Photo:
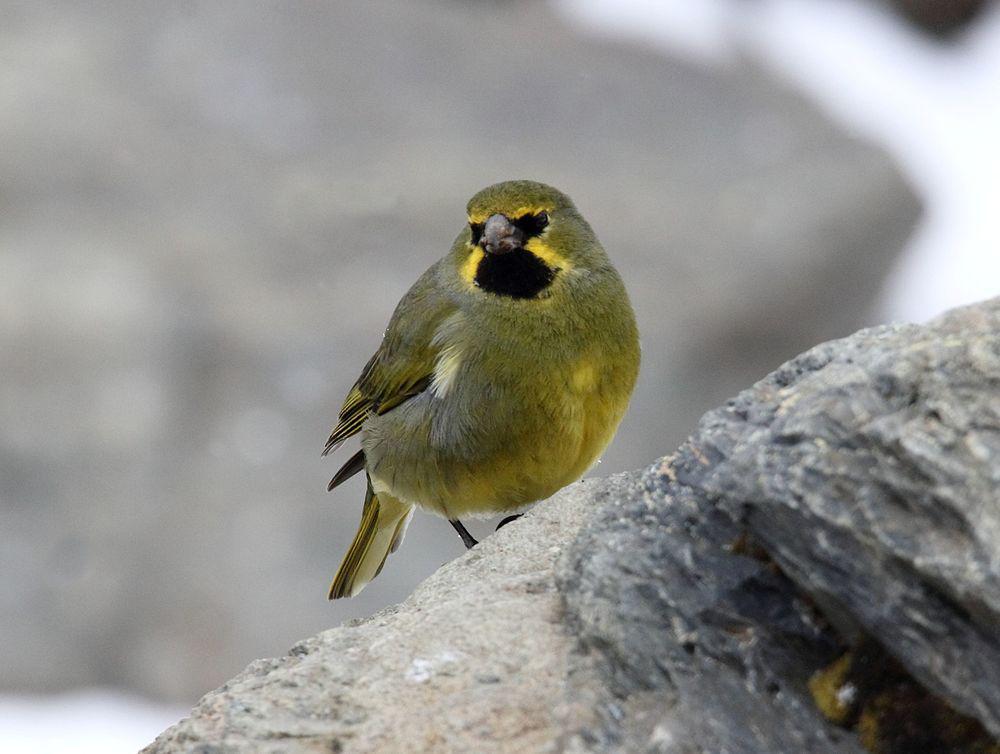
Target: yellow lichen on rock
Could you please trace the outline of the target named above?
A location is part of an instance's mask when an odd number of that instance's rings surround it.
[[[852,653],[847,652],[830,665],[816,672],[809,680],[809,689],[817,707],[826,719],[839,725],[847,725],[853,710],[856,693],[855,688],[847,679],[852,663]]]

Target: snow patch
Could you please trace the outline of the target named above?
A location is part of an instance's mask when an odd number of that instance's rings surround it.
[[[6,754],[100,754],[133,753],[151,742],[158,734],[188,713],[186,708],[157,704],[113,689],[90,689],[55,695],[0,695],[0,750]]]

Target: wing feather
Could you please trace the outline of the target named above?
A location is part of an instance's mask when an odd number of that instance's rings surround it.
[[[349,392],[339,413],[338,421],[326,444],[323,455],[329,454],[344,441],[359,432],[370,415],[384,414],[427,389],[431,382],[441,345],[434,340],[437,328],[457,308],[437,284],[439,262],[426,271],[397,305],[378,351],[374,354]]]

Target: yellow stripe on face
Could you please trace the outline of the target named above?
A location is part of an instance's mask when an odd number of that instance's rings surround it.
[[[528,240],[524,247],[525,249],[540,259],[551,268],[566,271],[572,268],[572,266],[567,259],[553,249],[540,238],[535,237]]]
[[[536,237],[528,241],[524,248],[544,262],[548,266],[565,272],[573,268],[571,263],[564,257],[556,252],[549,246]],[[470,251],[469,255],[460,268],[460,276],[469,286],[475,286],[475,279],[479,264],[483,260],[485,253],[482,248],[477,246]]]
[[[485,254],[479,246],[473,248],[465,262],[462,265],[460,269],[460,275],[463,280],[471,286],[474,286],[474,282],[478,267]]]

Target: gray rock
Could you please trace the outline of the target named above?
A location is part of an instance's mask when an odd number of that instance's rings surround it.
[[[988,304],[958,310],[926,327],[879,328],[819,347],[794,360],[721,411],[708,416],[698,431],[701,452],[724,457],[699,484],[707,495],[750,530],[785,571],[809,593],[832,598],[895,655],[919,680],[1000,734],[1000,298]]]
[[[628,476],[602,481],[586,481],[573,486],[487,539],[465,555],[443,567],[403,603],[356,624],[333,629],[296,645],[285,658],[259,661],[218,690],[207,695],[188,718],[164,733],[146,750],[147,754],[173,752],[414,752],[560,751],[578,721],[596,721],[587,694],[568,694],[569,660],[575,644],[563,627],[561,598],[555,587],[554,564],[590,512],[610,496],[619,496]],[[582,666],[574,671],[577,677],[587,673]]]
[[[569,613],[583,641],[604,656],[605,673],[616,680],[625,699],[637,690],[671,689],[681,700],[662,716],[700,752],[834,751],[851,744],[826,740],[830,732],[816,722],[804,681],[836,655],[836,641],[851,641],[859,631],[875,639],[925,687],[1000,734],[1000,318],[1000,299],[952,312],[927,326],[880,327],[817,347],[791,361],[723,407],[707,414],[688,443],[645,475],[645,492],[611,504],[582,534],[569,556],[561,578]],[[779,567],[726,550],[748,533]],[[603,735],[621,735],[633,726],[626,718]],[[823,606],[825,620],[817,620],[816,604]]]
[[[576,543],[560,575],[573,631],[602,659],[599,663],[622,710],[618,718],[604,718],[592,737],[605,742],[598,750],[685,752],[860,752],[852,738],[825,723],[810,700],[806,684],[811,671],[825,666],[837,656],[836,637],[816,620],[793,583],[761,561],[730,552],[742,532],[727,514],[706,509],[704,499],[688,488],[663,484],[656,471],[631,496],[614,501]],[[660,472],[672,474],[673,464]]]

